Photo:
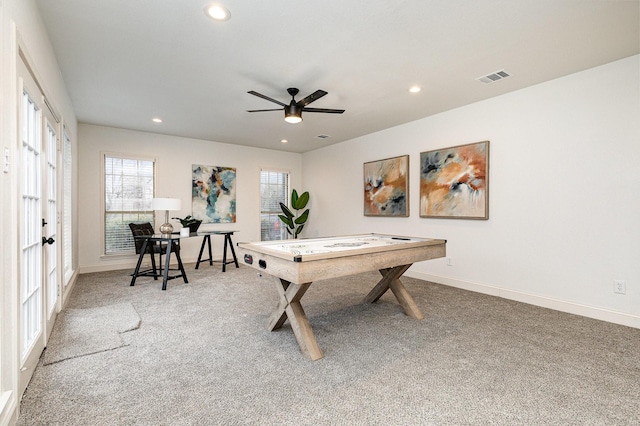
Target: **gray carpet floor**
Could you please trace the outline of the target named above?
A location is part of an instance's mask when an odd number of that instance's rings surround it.
[[[71,356],[38,366],[21,402],[19,425],[640,425],[640,330],[629,328],[409,278],[402,279],[426,317],[421,322],[406,316],[390,292],[370,306],[359,303],[380,277],[374,272],[314,283],[302,301],[325,358],[314,362],[303,357],[288,323],[273,333],[264,328],[277,299],[270,276],[259,277],[253,269],[232,267],[222,274],[219,264],[195,270],[187,264],[188,284],[179,279],[169,282],[167,291],[160,291],[161,282],[141,277],[133,288],[129,286],[129,270],[81,275],[66,310],[75,310],[132,306],[140,319],[138,327],[118,331],[123,344],[104,350]],[[105,330],[89,321],[88,326],[99,333]],[[52,350],[57,343],[51,342],[42,359]],[[74,342],[73,335],[57,341]]]
[[[42,364],[46,365],[76,357],[88,355],[121,347],[126,345],[121,334],[139,327],[141,320],[131,302],[80,309],[64,309],[57,318],[53,330],[42,358]]]

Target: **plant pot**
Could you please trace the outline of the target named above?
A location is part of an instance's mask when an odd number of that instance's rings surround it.
[[[190,224],[188,226],[190,230],[190,233],[196,233],[198,229],[202,222],[202,220],[197,220],[197,221]]]

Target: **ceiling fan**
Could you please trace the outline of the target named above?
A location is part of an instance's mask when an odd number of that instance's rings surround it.
[[[345,110],[339,109],[315,108],[310,108],[306,106],[329,93],[322,90],[318,90],[306,97],[298,101],[295,100],[295,96],[300,92],[297,88],[288,88],[287,91],[292,98],[292,99],[288,105],[284,103],[254,91],[249,91],[248,93],[264,99],[282,106],[283,108],[253,110],[246,111],[249,112],[279,111],[284,109],[285,113],[285,120],[289,123],[298,123],[302,121],[302,111],[310,112],[342,114]]]

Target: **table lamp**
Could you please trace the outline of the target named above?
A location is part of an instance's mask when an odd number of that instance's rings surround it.
[[[181,200],[173,198],[152,198],[152,208],[155,210],[165,210],[165,223],[160,226],[159,230],[161,234],[171,234],[173,231],[173,226],[169,222],[169,210],[176,211],[181,209]]]

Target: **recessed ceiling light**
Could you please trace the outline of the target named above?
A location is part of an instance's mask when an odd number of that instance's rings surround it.
[[[417,93],[421,91],[421,87],[417,86],[413,86],[409,88],[409,92],[412,93]]]
[[[161,123],[162,121],[162,119],[158,118],[153,118],[152,121],[156,123]]]
[[[219,4],[210,4],[204,8],[205,15],[214,20],[219,21],[226,21],[230,19],[230,14],[229,10],[225,7]]]
[[[288,140],[287,139],[283,139],[279,142],[284,143],[288,143]]]

